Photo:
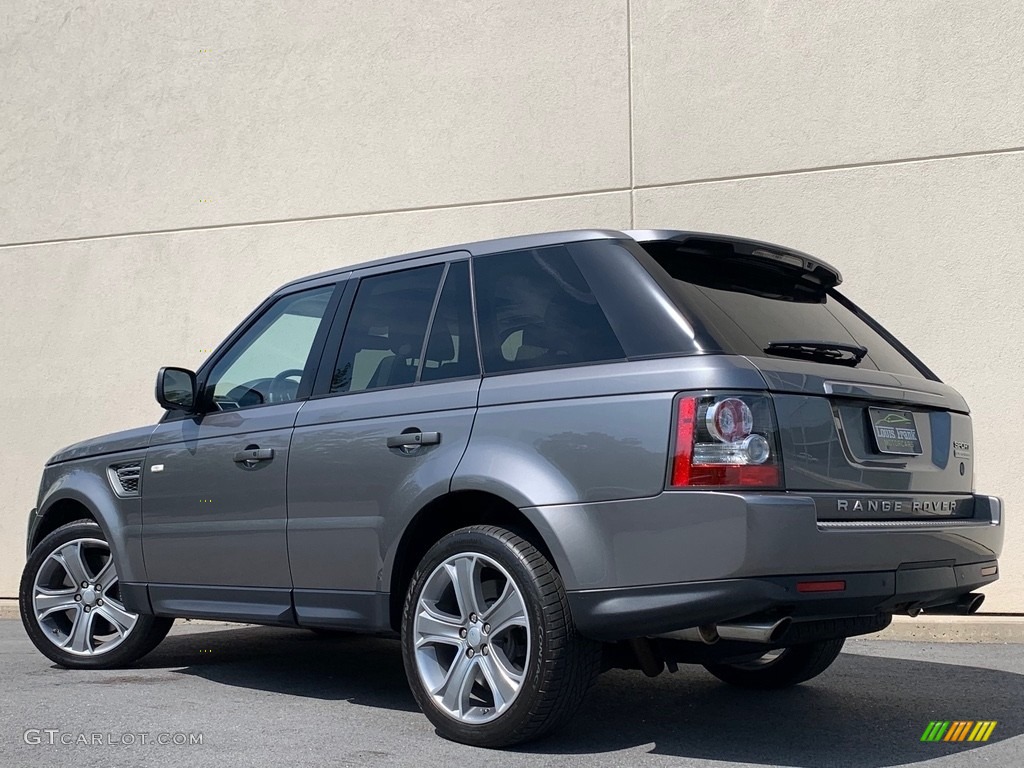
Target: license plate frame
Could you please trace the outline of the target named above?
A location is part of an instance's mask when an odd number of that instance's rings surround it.
[[[868,417],[877,452],[889,455],[918,456],[923,454],[920,435],[916,422],[916,416],[912,411],[888,408],[868,407]]]

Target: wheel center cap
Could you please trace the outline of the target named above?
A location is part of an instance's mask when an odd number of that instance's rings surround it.
[[[86,587],[81,594],[83,604],[87,606],[93,606],[96,604],[98,597],[93,587]]]
[[[475,648],[480,645],[482,638],[481,627],[475,625],[468,629],[467,640],[470,646]]]

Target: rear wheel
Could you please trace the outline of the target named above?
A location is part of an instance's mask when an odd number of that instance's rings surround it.
[[[413,576],[403,612],[402,629],[403,658],[409,683],[420,707],[443,737],[479,747],[505,747],[540,737],[572,717],[599,671],[601,646],[576,634],[560,577],[546,557],[525,539],[502,528],[475,526],[446,535],[428,551]]]
[[[756,658],[741,662],[703,665],[711,674],[729,684],[752,689],[778,689],[792,686],[816,677],[831,665],[839,655],[846,639],[840,638],[797,645],[769,652]]]
[[[29,557],[20,583],[19,600],[22,620],[28,636],[39,651],[56,663],[69,668],[109,668],[130,664],[156,647],[170,629],[174,620],[131,613],[123,604],[117,570],[110,548],[99,526],[91,521],[77,521],[60,527],[42,540]]]

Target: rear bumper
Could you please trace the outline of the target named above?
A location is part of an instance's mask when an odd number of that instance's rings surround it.
[[[997,574],[983,576],[997,563],[988,561],[960,566],[910,566],[886,572],[814,574],[802,576],[725,580],[615,589],[574,591],[569,593],[570,606],[577,629],[583,634],[598,640],[611,641],[666,633],[694,626],[724,622],[763,613],[792,617],[797,623],[905,612],[908,608],[942,605],[996,580]],[[809,580],[843,581],[846,588],[842,592],[804,593],[797,590],[797,583]]]
[[[585,633],[604,639],[665,632],[777,609],[828,618],[905,610],[909,604],[938,605],[995,580],[998,574],[981,576],[981,568],[994,566],[1003,546],[1002,502],[996,497],[975,495],[972,518],[820,521],[815,497],[805,494],[672,491],[648,499],[528,508],[523,511],[541,534],[558,567],[569,595],[576,623]],[[798,580],[845,580],[843,593],[796,593]]]

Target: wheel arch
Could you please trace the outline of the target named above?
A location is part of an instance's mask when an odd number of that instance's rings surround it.
[[[501,496],[478,490],[452,491],[434,499],[417,512],[403,531],[390,561],[389,619],[392,629],[399,631],[405,595],[416,567],[429,549],[445,535],[461,528],[473,525],[496,525],[512,531],[528,540],[544,554],[557,570],[558,566],[547,543],[539,530],[519,508]]]
[[[77,519],[90,520],[98,524],[115,558],[121,579],[125,582],[146,582],[139,532],[141,525],[141,502],[140,498],[116,499],[105,477],[101,477],[84,468],[70,468],[57,476],[43,495],[39,509],[39,520],[31,534],[30,546],[34,549],[43,538],[54,530]],[[136,532],[133,537],[128,534],[134,526]]]
[[[29,551],[33,551],[45,537],[62,526],[79,520],[84,521],[98,522],[96,516],[88,506],[79,499],[70,497],[62,497],[52,501],[39,517],[39,521],[35,526],[29,541]]]

